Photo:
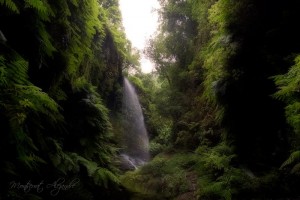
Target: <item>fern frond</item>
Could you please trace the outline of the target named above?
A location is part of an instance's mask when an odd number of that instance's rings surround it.
[[[39,164],[47,164],[45,160],[44,160],[38,156],[32,153],[30,155],[24,154],[19,155],[18,159],[28,167],[29,169],[34,170],[38,167]]]
[[[280,169],[282,169],[290,165],[296,163],[294,162],[299,162],[300,160],[300,151],[296,151],[292,152],[288,159],[281,165]]]
[[[200,198],[201,200],[204,196],[204,199],[208,198],[209,199],[221,199],[230,200],[231,198],[231,192],[226,187],[226,182],[222,181],[216,181],[214,182],[210,182],[208,186],[204,186],[201,190],[201,193]]]
[[[19,14],[20,12],[17,6],[14,2],[15,1],[9,0],[0,0],[0,4],[5,6],[9,9],[15,13]]]
[[[65,174],[67,174],[68,171],[78,172],[79,171],[79,167],[77,162],[73,158],[70,154],[71,153],[66,153],[62,151],[61,150],[60,156],[61,154],[61,161],[62,161],[58,168]]]
[[[52,138],[48,138],[47,140],[49,144],[51,144],[53,150],[54,148],[54,152],[49,153],[49,158],[54,166],[56,168],[62,172],[64,174],[66,174],[71,171],[73,172],[77,172],[79,171],[79,167],[77,162],[77,158],[72,154],[78,155],[74,153],[72,153],[64,152],[62,148],[62,144],[60,144],[57,140]]]
[[[99,167],[97,163],[89,160],[75,153],[71,153],[70,156],[75,161],[79,164],[83,166],[84,166],[87,171],[88,176],[93,178],[94,182],[99,185],[107,188],[109,182],[118,183],[119,183],[119,179],[109,170],[105,168]]]
[[[18,94],[24,98],[19,103],[19,104],[25,108],[28,107],[33,111],[34,111],[39,114],[43,114],[45,115],[54,122],[61,121],[63,120],[63,116],[60,113],[60,108],[58,104],[46,93],[44,92],[39,88],[33,85],[29,86],[17,85],[16,83],[15,87]],[[25,103],[26,107],[24,107]]]
[[[110,171],[108,169],[102,168],[98,168],[94,174],[93,175],[94,182],[98,185],[103,186],[106,188],[108,188],[108,183],[111,182],[119,184],[118,183],[120,182],[116,175],[115,175]]]
[[[88,176],[92,176],[95,172],[97,169],[98,168],[97,163],[96,163],[92,161],[88,160],[85,158],[81,156],[76,153],[70,153],[69,155],[75,163],[79,163],[77,164],[84,166],[86,168],[88,175]]]
[[[25,7],[28,7],[33,8],[41,12],[42,12],[46,13],[47,11],[47,7],[45,6],[43,1],[39,0],[24,0],[25,4]]]
[[[299,93],[300,87],[300,56],[297,56],[294,61],[295,61],[295,63],[289,70],[286,74],[282,75],[273,76],[272,78],[274,79],[276,85],[278,86],[279,90],[273,95],[274,97],[279,99],[288,101],[292,100],[291,97],[297,93]]]
[[[90,161],[82,157],[78,159],[79,163],[85,166],[85,167],[87,171],[89,176],[91,176],[95,173],[98,168],[98,167],[97,163],[96,163],[92,161]]]
[[[70,0],[70,1],[74,6],[78,7],[79,5],[78,0]]]
[[[22,84],[26,85],[29,84],[27,70],[28,72],[28,62],[18,55],[15,55],[14,59],[11,62],[7,63],[7,76],[11,83],[16,84]]]
[[[295,130],[297,135],[298,133],[299,135],[300,127],[300,102],[296,101],[296,102],[290,104],[286,106],[285,110],[287,121]]]
[[[49,21],[50,16],[54,16],[54,12],[52,10],[50,6],[47,2],[46,0],[24,0],[25,2],[25,8],[31,8],[37,11],[38,14],[41,19],[45,21]]]
[[[53,52],[57,51],[56,50],[56,49],[52,43],[52,39],[50,35],[46,29],[45,25],[41,22],[40,21],[37,25],[40,39],[41,45],[42,50],[47,54],[45,55],[52,56]]]

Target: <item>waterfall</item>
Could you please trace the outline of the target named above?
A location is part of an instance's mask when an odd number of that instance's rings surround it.
[[[142,165],[149,160],[149,141],[147,132],[144,121],[144,118],[139,100],[134,87],[127,78],[124,78],[123,87],[122,111],[123,115],[123,145],[124,150],[121,156],[122,164],[124,168],[129,169],[136,169],[137,167]]]

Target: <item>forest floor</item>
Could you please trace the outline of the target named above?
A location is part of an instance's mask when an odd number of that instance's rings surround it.
[[[170,199],[175,200],[197,200],[197,181],[198,177],[197,173],[193,168],[195,164],[195,154],[191,153],[180,153],[163,153],[153,158],[150,162],[138,169],[134,171],[129,171],[124,174],[121,178],[121,182],[128,190],[132,192],[135,200],[144,200],[149,199],[166,200]]]

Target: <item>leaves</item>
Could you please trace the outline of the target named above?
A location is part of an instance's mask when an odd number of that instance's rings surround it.
[[[47,1],[48,0],[24,0],[25,4],[25,8],[31,8],[37,11],[38,14],[41,19],[41,20],[48,21],[50,20],[50,16],[54,16],[54,14],[50,6]]]
[[[286,103],[285,112],[286,118],[288,123],[293,127],[295,133],[296,134],[292,135],[293,140],[292,144],[294,149],[297,150],[299,149],[300,139],[300,101],[299,97],[300,91],[300,57],[299,55],[295,57],[294,62],[295,63],[289,70],[286,74],[274,76],[273,78],[279,90],[272,96]],[[297,151],[296,151],[283,163],[281,168],[285,167],[286,165],[290,165],[297,156]]]
[[[103,187],[108,188],[108,184],[112,182],[114,184],[119,184],[119,180],[116,175],[112,173],[112,172],[105,168],[99,167],[97,163],[86,159],[74,153],[70,154],[70,156],[72,159],[80,165],[83,165],[87,171],[89,177],[90,177],[93,179],[94,183],[100,186],[105,186]]]
[[[287,160],[281,165],[280,169],[282,169],[288,166],[293,164],[294,165],[296,164],[294,163],[299,163],[300,159],[300,151],[296,151],[292,152]]]
[[[295,63],[296,64],[292,66],[286,74],[282,75],[278,75],[273,77],[275,81],[275,83],[278,87],[279,90],[274,94],[274,97],[280,99],[280,100],[284,100],[288,103],[295,100],[294,98],[299,92],[300,84],[300,80],[299,75],[300,77],[300,56],[297,56],[294,61]]]
[[[19,14],[20,13],[19,9],[16,4],[13,0],[0,0],[0,4],[5,6],[9,9],[15,13]]]
[[[1,131],[3,138],[0,146],[3,158],[3,162],[12,164],[1,167],[1,184],[10,179],[13,170],[14,177],[24,181],[27,177],[41,179],[63,176],[67,179],[77,177],[82,178],[83,187],[76,193],[68,195],[68,191],[61,192],[61,198],[70,199],[72,195],[81,199],[82,193],[85,198],[121,199],[114,197],[120,194],[118,177],[113,162],[116,157],[116,148],[112,141],[111,126],[110,119],[105,97],[110,97],[115,94],[113,90],[122,72],[122,67],[129,65],[136,61],[131,53],[131,47],[125,36],[121,23],[121,17],[118,7],[118,1],[111,2],[105,7],[101,6],[102,1],[93,0],[87,1],[69,0],[65,1],[31,0],[16,1],[8,0],[0,0],[1,11],[10,11],[1,13],[1,20],[7,22],[14,21],[14,26],[8,23],[0,24],[12,43],[1,44],[0,61],[0,107]],[[23,28],[22,37],[15,31]],[[7,194],[0,192],[0,198],[6,198]],[[14,199],[24,198],[20,196]]]
[[[53,52],[57,51],[55,47],[53,45],[53,40],[50,35],[46,29],[45,24],[41,23],[43,22],[38,22],[38,24],[37,25],[40,38],[39,37],[41,44],[41,48],[46,55],[48,56],[52,56],[53,54]]]

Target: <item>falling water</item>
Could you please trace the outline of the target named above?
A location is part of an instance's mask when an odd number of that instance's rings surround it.
[[[144,119],[140,103],[139,102],[138,97],[136,93],[134,88],[128,80],[128,79],[124,78],[123,89],[123,105],[122,110],[124,118],[123,121],[123,125],[124,131],[123,135],[124,143],[124,151],[121,155],[122,161],[125,168],[132,169],[136,169],[137,167],[142,165],[149,160],[149,141],[147,131],[145,127]]]

